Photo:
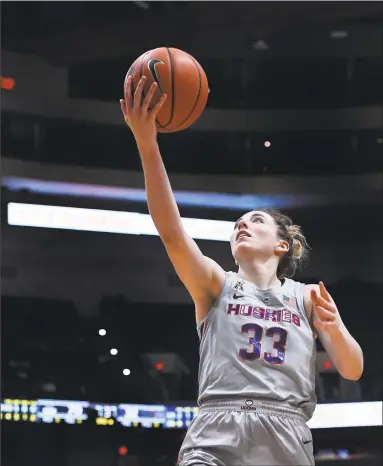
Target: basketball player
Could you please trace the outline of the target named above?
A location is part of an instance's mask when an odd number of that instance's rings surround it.
[[[150,213],[176,271],[194,300],[200,345],[199,389],[199,413],[190,425],[181,449],[179,459],[180,466],[266,465],[314,465],[312,437],[306,423],[312,416],[316,404],[315,389],[315,336],[318,336],[340,374],[349,380],[359,380],[363,370],[363,355],[360,347],[343,324],[336,305],[323,284],[305,285],[290,279],[307,249],[306,241],[299,227],[293,224],[289,218],[277,212],[261,210],[246,213],[236,222],[230,241],[232,251],[239,272],[226,272],[213,260],[204,256],[195,242],[184,231],[179,213],[157,143],[155,117],[165,100],[166,95],[149,111],[149,105],[156,89],[155,83],[142,102],[143,77],[132,96],[131,82],[127,82],[125,99],[120,102],[125,121],[135,136],[144,172],[148,205]]]

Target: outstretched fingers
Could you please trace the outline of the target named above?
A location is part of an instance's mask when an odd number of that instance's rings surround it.
[[[329,293],[328,292],[323,282],[321,280],[319,283],[320,293],[321,295],[325,300],[329,302],[333,302],[333,300]]]
[[[128,76],[126,83],[124,87],[124,115],[126,116],[129,109],[132,108],[133,104],[132,87],[132,76]]]
[[[127,118],[127,114],[126,107],[124,99],[120,99],[120,102],[121,110],[125,119]]]
[[[142,109],[145,111],[147,111],[157,90],[158,86],[156,82],[154,82],[151,86],[148,92],[143,101],[142,105]]]
[[[314,305],[323,307],[324,308],[331,312],[336,313],[337,310],[335,305],[333,301],[329,301],[325,299],[320,295],[318,294],[316,290],[312,289],[314,290],[311,290],[311,298],[314,304]]]
[[[142,97],[144,86],[146,81],[146,77],[144,76],[142,76],[136,88],[136,90],[134,96],[134,108],[137,110],[141,108],[142,104]]]
[[[158,101],[151,111],[151,113],[154,117],[158,114],[165,102],[167,98],[167,94],[163,94]]]
[[[321,306],[316,306],[315,309],[317,315],[321,321],[332,321],[336,319],[336,315],[332,312]]]
[[[135,90],[133,88],[133,80],[131,76],[129,76],[126,81],[124,88],[124,99],[120,99],[121,110],[124,116],[126,123],[130,126],[132,119],[139,120],[154,119],[162,107],[167,97],[164,93],[150,110],[150,108],[159,85],[154,81],[145,97],[143,99],[143,94],[145,83],[147,78],[144,75],[140,80]]]

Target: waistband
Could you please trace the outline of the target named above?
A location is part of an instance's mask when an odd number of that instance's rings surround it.
[[[279,402],[267,401],[251,398],[244,398],[242,399],[218,399],[202,402],[199,408],[199,412],[208,411],[240,411],[259,414],[263,414],[276,415],[284,417],[290,417],[308,422],[308,417],[301,408],[294,408],[288,405]]]

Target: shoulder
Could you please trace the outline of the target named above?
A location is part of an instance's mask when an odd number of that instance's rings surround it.
[[[312,284],[307,284],[303,283],[290,279],[286,279],[287,283],[287,288],[293,291],[294,289],[295,294],[298,298],[299,301],[303,307],[302,311],[304,311],[311,327],[313,328],[312,320],[313,314],[313,305],[311,297],[311,292],[313,289],[318,290],[320,285]]]
[[[319,293],[319,285],[317,284],[304,284],[304,300],[306,311],[307,312],[308,307],[311,313],[312,306],[312,302],[311,295],[312,290],[318,291]]]
[[[290,278],[285,278],[285,282],[283,288],[285,290],[295,294],[301,298],[302,298],[306,309],[306,305],[310,305],[311,301],[311,290],[316,289],[319,285],[306,284],[295,280]]]

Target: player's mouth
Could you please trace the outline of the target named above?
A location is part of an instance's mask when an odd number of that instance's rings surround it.
[[[236,241],[237,241],[242,238],[246,237],[250,237],[250,234],[245,230],[241,230],[237,233],[236,237]]]

